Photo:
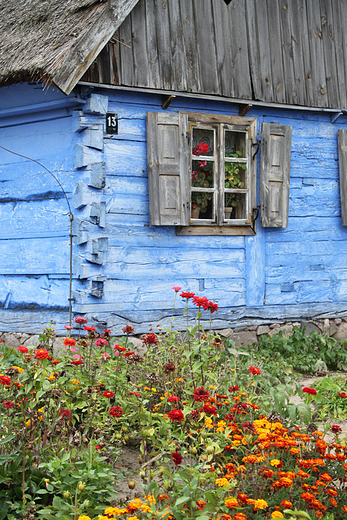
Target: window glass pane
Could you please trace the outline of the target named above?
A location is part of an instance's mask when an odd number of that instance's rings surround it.
[[[247,185],[246,178],[247,180],[246,172],[247,168],[246,163],[229,162],[225,162],[225,188],[230,189],[246,189]]]
[[[213,193],[203,192],[192,192],[191,197],[191,219],[205,219],[214,220],[214,198]]]
[[[246,158],[246,134],[243,132],[239,132],[225,130],[225,157],[242,158]]]
[[[224,208],[225,215],[225,219],[248,219],[247,210],[247,194],[243,193],[224,193],[224,202],[225,210]]]
[[[201,160],[197,161],[195,159],[192,163],[191,186],[193,187],[208,188],[214,188],[214,163],[211,161]]]
[[[198,156],[203,155],[214,156],[214,130],[195,128],[193,127],[192,153],[192,154]]]

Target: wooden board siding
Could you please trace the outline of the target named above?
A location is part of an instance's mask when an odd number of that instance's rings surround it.
[[[337,130],[347,128],[347,117],[342,115],[333,125],[329,115],[289,110],[251,108],[247,116],[257,118],[258,142],[262,122],[292,126],[289,215],[287,228],[261,228],[258,219],[256,236],[178,236],[174,226],[149,226],[146,112],[162,112],[160,96],[102,89],[92,92],[94,106],[119,114],[119,135],[105,135],[100,149],[91,148],[88,126],[101,125],[105,116],[96,110],[83,114],[66,109],[64,118],[59,111],[50,113],[50,120],[8,126],[0,128],[1,143],[32,156],[49,167],[63,183],[75,216],[73,313],[83,314],[101,330],[106,327],[119,334],[124,325],[131,322],[139,333],[148,331],[150,324],[170,327],[174,294],[171,288],[175,285],[217,301],[220,307],[213,320],[215,328],[244,326],[269,321],[347,315],[347,228],[341,225]],[[39,166],[1,152],[0,181],[0,329],[37,331],[53,317],[57,322],[56,329],[62,331],[67,318],[68,278],[68,209],[52,178],[42,172]],[[183,111],[238,115],[238,105],[177,97],[165,113]],[[105,163],[105,187],[90,187],[90,165],[87,161]],[[175,323],[180,328],[186,325],[181,318],[184,303],[178,298]],[[33,86],[26,86],[20,95],[30,103]],[[77,150],[83,146],[84,161],[75,167]],[[100,219],[91,218],[92,204],[104,215]],[[74,132],[78,120],[87,127]],[[259,160],[256,180],[259,187]],[[0,100],[7,98],[0,89]]]
[[[227,6],[222,0],[141,0],[120,27],[113,40],[109,43],[81,80],[106,84],[221,96],[239,99],[315,107],[347,108],[346,85],[347,42],[344,28],[347,22],[347,6],[339,0],[246,0],[235,0]]]

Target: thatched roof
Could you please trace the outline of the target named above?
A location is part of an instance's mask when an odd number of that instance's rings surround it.
[[[10,84],[22,81],[33,81],[40,80],[57,85],[64,93],[68,94],[135,5],[138,0],[0,0],[0,85]]]

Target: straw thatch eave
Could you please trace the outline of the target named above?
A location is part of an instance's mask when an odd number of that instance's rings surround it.
[[[80,78],[139,0],[0,0],[0,86],[23,81],[34,81],[39,80],[55,85],[68,95]]]

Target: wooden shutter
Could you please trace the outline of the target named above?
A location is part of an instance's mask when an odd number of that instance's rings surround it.
[[[340,190],[341,207],[342,225],[347,225],[347,130],[343,130],[339,129],[338,132],[338,139],[339,161]]]
[[[261,151],[260,185],[261,197],[261,222],[263,227],[288,227],[289,188],[290,176],[291,140],[292,127],[270,123],[262,123]]]
[[[188,140],[188,114],[158,113],[147,112],[147,145],[150,212],[150,224],[155,225],[180,225],[185,226],[189,225],[190,199],[189,157]]]

